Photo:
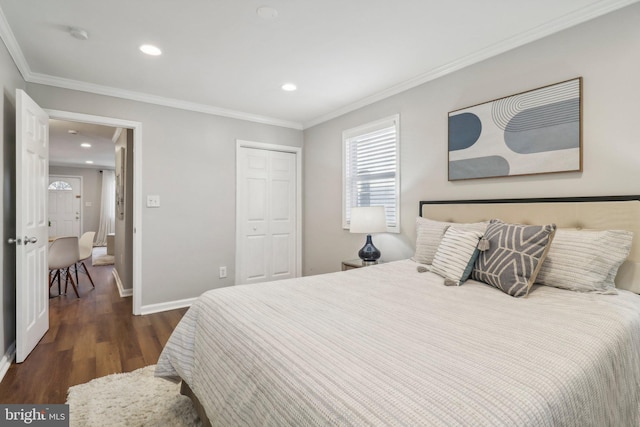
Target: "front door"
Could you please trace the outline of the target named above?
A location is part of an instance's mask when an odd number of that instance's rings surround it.
[[[48,210],[49,232],[49,237],[72,236],[80,237],[81,233],[81,181],[80,177],[57,176],[50,176],[48,190]]]
[[[296,277],[297,235],[297,190],[296,153],[275,151],[245,147],[239,147],[238,154],[237,188],[238,206],[237,218],[239,235],[237,253],[237,284],[254,283]]]
[[[24,361],[49,328],[48,265],[47,259],[48,243],[47,197],[49,144],[48,116],[24,91],[17,89],[16,94],[16,229],[17,236],[13,240],[16,246],[16,360],[19,364]]]

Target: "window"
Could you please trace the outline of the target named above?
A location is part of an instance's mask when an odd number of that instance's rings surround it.
[[[70,191],[72,190],[72,186],[68,183],[64,181],[54,181],[48,186],[48,190],[66,190]]]
[[[399,232],[399,165],[399,114],[391,117],[362,126],[344,131],[343,136],[343,228],[348,229],[350,222],[350,211],[352,207],[369,206],[385,206],[388,232]]]

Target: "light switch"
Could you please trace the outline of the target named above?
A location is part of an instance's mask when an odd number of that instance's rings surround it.
[[[92,202],[88,201],[86,202],[85,203],[85,207],[92,207]]]
[[[147,207],[150,208],[155,208],[160,207],[160,196],[158,195],[147,195]]]

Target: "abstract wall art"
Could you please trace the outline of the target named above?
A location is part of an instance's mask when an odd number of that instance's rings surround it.
[[[582,134],[581,130],[582,96],[582,77],[450,112],[448,116],[448,169],[449,181],[482,178],[576,171],[582,171]]]

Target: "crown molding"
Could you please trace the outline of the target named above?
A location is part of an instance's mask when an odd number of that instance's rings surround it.
[[[23,78],[26,80],[26,76],[31,74],[30,68],[20,48],[1,8],[0,9],[0,35],[9,53]]]
[[[460,58],[442,66],[433,69],[375,94],[316,118],[303,123],[303,128],[307,129],[330,120],[423,84],[487,59],[577,25],[629,5],[636,3],[640,0],[611,0],[596,3],[572,13],[565,15],[533,29],[503,40],[486,48]]]
[[[114,144],[116,143],[123,131],[123,128],[121,127],[117,127],[111,139]]]
[[[33,72],[30,68],[1,8],[0,9],[0,35],[20,73],[26,82],[80,91],[152,104],[224,117],[299,130],[303,129],[301,123],[265,116],[222,108],[213,106],[138,92],[100,85]]]
[[[236,119],[294,129],[302,130],[302,124],[295,122],[233,110],[182,100],[122,89],[75,80],[57,77],[38,73],[31,73],[29,77],[24,79],[30,83],[34,83],[67,89],[114,97],[168,107]]]
[[[431,70],[379,92],[326,114],[302,123],[243,112],[182,100],[122,89],[32,72],[0,7],[0,35],[19,71],[26,82],[40,84],[119,98],[241,120],[300,130],[304,130],[415,87],[513,49],[571,27],[637,2],[640,0],[606,0],[597,2],[574,12],[565,15],[538,27],[509,38],[473,53]]]

